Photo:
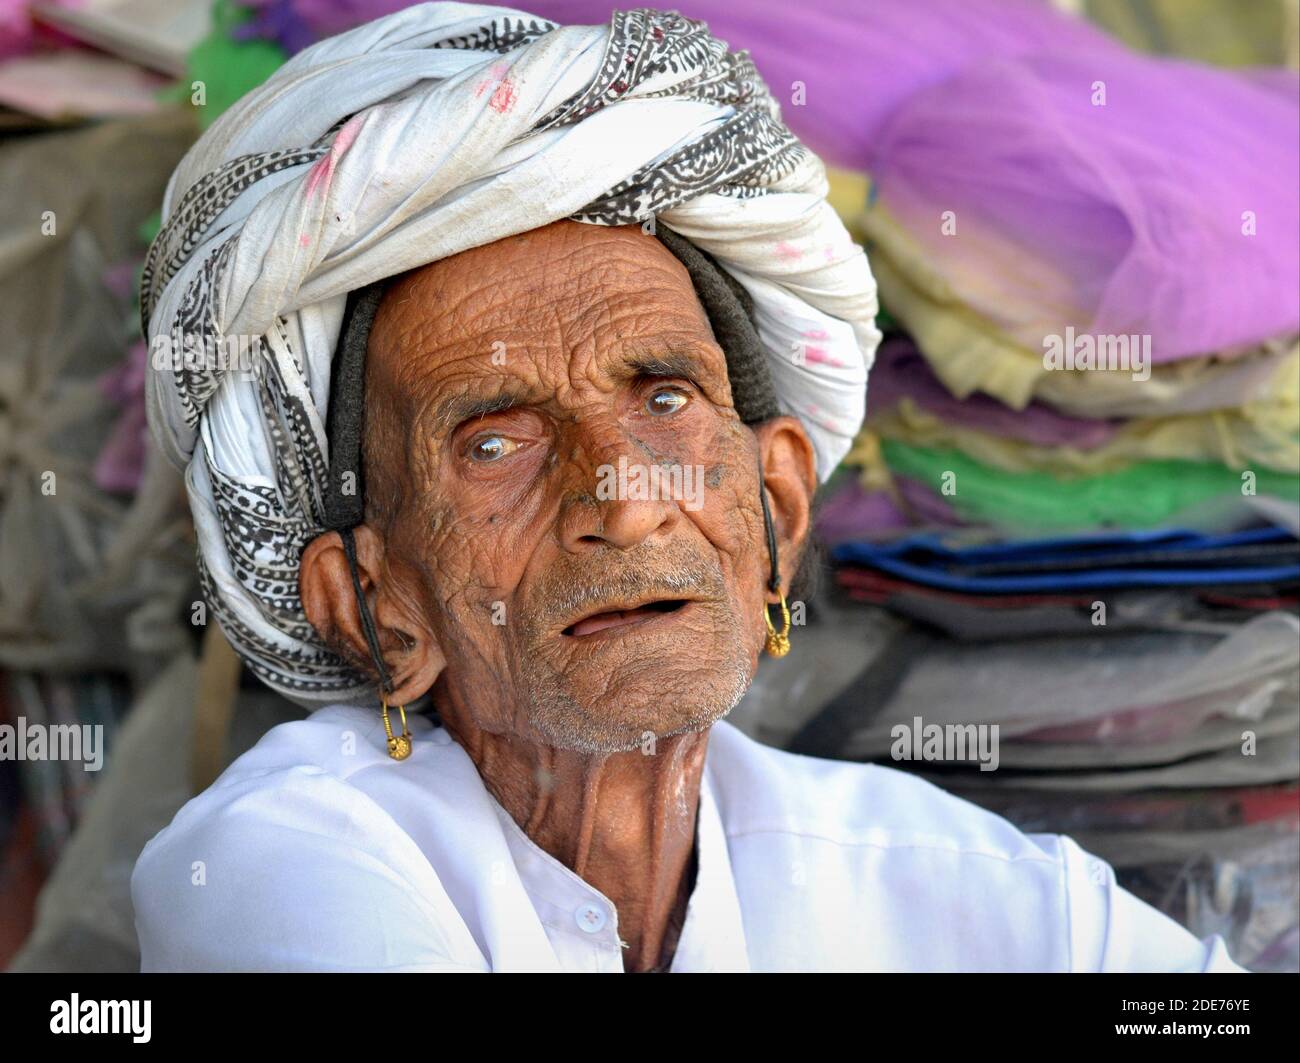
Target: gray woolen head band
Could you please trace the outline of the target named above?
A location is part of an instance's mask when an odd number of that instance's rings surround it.
[[[352,529],[364,522],[363,444],[365,355],[373,322],[389,277],[348,294],[340,338],[333,364],[327,426],[331,460],[324,502],[325,529],[341,533],[358,603],[361,622],[382,690],[389,691],[391,684],[359,575]],[[734,406],[742,422],[751,426],[771,419],[780,413],[762,346],[752,319],[752,300],[742,286],[716,264],[711,257],[677,234],[660,227],[655,235],[686,269],[716,338],[725,355]],[[779,589],[775,536],[765,491],[761,491],[771,566],[770,588]]]

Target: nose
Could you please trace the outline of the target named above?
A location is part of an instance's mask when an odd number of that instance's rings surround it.
[[[628,550],[667,531],[677,514],[677,504],[671,501],[612,499],[603,501],[584,493],[570,500],[561,519],[561,538],[564,548],[573,553],[580,553],[601,546],[609,546],[619,550]]]
[[[663,491],[645,491],[650,464],[644,455],[631,446],[621,431],[604,433],[603,446],[589,435],[585,445],[580,446],[572,469],[575,479],[562,504],[559,520],[559,530],[562,547],[572,553],[581,553],[602,547],[612,547],[623,552],[668,532],[680,517],[679,505]]]

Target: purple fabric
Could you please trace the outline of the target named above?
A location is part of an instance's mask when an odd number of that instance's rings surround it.
[[[866,422],[870,425],[872,414],[891,409],[903,398],[909,398],[926,411],[946,421],[1039,446],[1070,446],[1085,450],[1097,448],[1112,439],[1119,429],[1120,422],[1070,417],[1041,402],[1033,401],[1023,410],[1014,410],[990,397],[977,393],[964,400],[957,399],[944,387],[910,338],[895,335],[882,343],[871,371]]]
[[[256,38],[274,41],[292,55],[318,40],[343,32],[358,25],[413,5],[410,0],[241,0],[240,6],[252,10],[253,18],[246,24],[236,27],[232,35],[237,40]]]
[[[923,483],[904,477],[895,476],[894,481],[911,513],[904,512],[886,491],[867,491],[854,478],[845,483],[819,507],[816,519],[816,532],[828,546],[847,541],[875,539],[905,530],[915,531],[918,527],[933,525],[948,527],[959,526],[963,523],[941,496]]]
[[[707,21],[717,36],[751,52],[792,128],[830,162],[872,173],[877,200],[901,220],[957,298],[1034,352],[1069,326],[1082,335],[1149,335],[1154,361],[1233,351],[1300,328],[1300,77],[1285,71],[1232,72],[1136,54],[1085,23],[1030,0],[814,0],[792,6],[785,0],[673,0],[681,13]],[[295,48],[304,28],[319,37],[403,6],[402,0],[256,0],[266,25]],[[616,5],[606,0],[526,0],[525,9],[565,23],[603,23]],[[950,210],[958,225],[955,236],[940,232],[940,218]],[[804,84],[804,101],[794,99],[795,82]],[[1098,86],[1104,86],[1105,106],[1094,103]]]
[[[910,232],[960,301],[991,320],[1031,350],[1042,351],[1044,336],[1062,334],[1067,326],[1094,335],[1149,335],[1154,362],[1239,348],[1300,330],[1300,79],[1296,75],[1248,76],[1118,51],[1083,55],[1045,54],[980,64],[909,98],[879,133],[872,165],[878,198]],[[943,235],[938,218],[953,211],[958,234]],[[1106,105],[1094,105],[1093,96],[1104,88]]]

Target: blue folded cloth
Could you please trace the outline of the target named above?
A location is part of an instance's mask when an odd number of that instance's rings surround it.
[[[940,535],[925,533],[886,543],[850,542],[835,546],[831,555],[838,563],[865,565],[923,585],[970,594],[1046,592],[1109,587],[1180,586],[1249,583],[1283,583],[1300,579],[1300,541],[1283,529],[1269,527],[1216,535],[1176,528],[1019,541],[973,546],[949,546]]]

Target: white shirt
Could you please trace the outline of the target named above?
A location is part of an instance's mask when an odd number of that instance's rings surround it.
[[[533,843],[485,788],[471,760],[445,730],[413,715],[414,752],[404,763],[388,758],[378,712],[334,706],[273,729],[147,844],[137,862],[131,884],[144,970],[309,970],[622,972],[617,911],[607,898]],[[727,723],[712,729],[702,779],[697,826],[697,874],[672,971],[1172,971],[1237,970],[1218,937],[1199,942],[1181,926],[1117,886],[1111,868],[1063,836],[1023,834],[1006,821],[900,770],[799,756],[759,745]]]

